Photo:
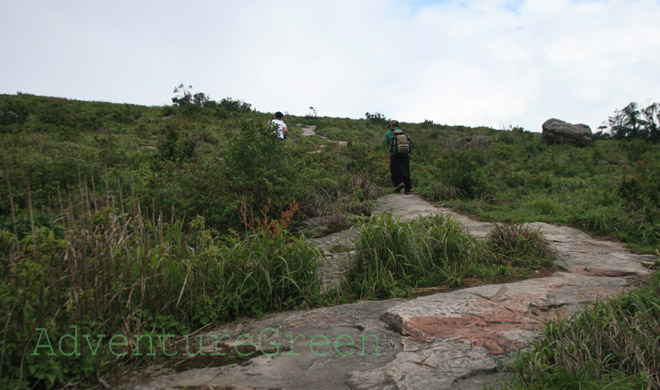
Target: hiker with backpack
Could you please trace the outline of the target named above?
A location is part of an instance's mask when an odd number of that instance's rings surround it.
[[[390,154],[390,171],[393,184],[395,188],[393,192],[397,193],[405,189],[405,193],[409,194],[412,188],[411,183],[409,167],[409,154],[411,151],[411,141],[408,133],[400,129],[400,123],[396,120],[391,120],[386,135],[386,141]]]

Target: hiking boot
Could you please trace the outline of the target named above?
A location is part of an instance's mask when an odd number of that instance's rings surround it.
[[[400,191],[404,189],[405,185],[403,182],[399,184],[394,190],[395,193],[399,193]]]
[[[404,194],[407,195],[411,195],[411,190],[406,190]]]

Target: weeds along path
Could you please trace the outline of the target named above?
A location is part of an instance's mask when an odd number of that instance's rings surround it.
[[[653,257],[631,254],[619,243],[596,240],[575,229],[534,223],[561,254],[565,271],[547,277],[496,285],[486,285],[412,299],[399,299],[349,304],[303,311],[270,314],[262,318],[224,325],[214,330],[195,336],[191,351],[198,352],[201,339],[203,346],[197,356],[184,355],[185,345],[180,346],[183,359],[172,358],[164,364],[150,368],[150,378],[143,376],[123,385],[128,389],[480,389],[507,376],[499,373],[513,354],[531,343],[541,332],[545,323],[560,314],[570,314],[582,310],[585,303],[620,293],[634,280],[649,277],[646,265]],[[442,213],[463,223],[472,234],[482,238],[490,229],[489,225],[435,206],[414,195],[392,194],[377,199],[376,212],[389,211],[405,220],[421,216]],[[316,240],[317,245],[331,252],[337,247],[350,244],[351,232],[341,232]]]

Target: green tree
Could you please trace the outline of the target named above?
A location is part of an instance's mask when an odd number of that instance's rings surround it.
[[[373,113],[366,112],[365,115],[366,119],[371,121],[373,123],[379,125],[385,124],[389,121],[388,120],[384,115],[378,112]]]
[[[658,124],[660,123],[660,111],[658,103],[653,103],[647,107],[642,110],[642,115],[644,119],[645,125],[648,132],[648,137],[651,142],[656,143],[660,140],[660,129]]]
[[[621,110],[616,110],[613,116],[608,118],[609,129],[613,138],[618,139],[633,139],[637,138],[656,143],[660,140],[660,132],[658,128],[658,122],[660,122],[660,116],[658,103],[654,103],[645,108],[640,109],[637,103],[632,102]]]

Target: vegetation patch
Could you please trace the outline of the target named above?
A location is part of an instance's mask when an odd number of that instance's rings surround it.
[[[507,266],[533,270],[553,268],[555,262],[558,258],[557,252],[552,248],[550,244],[543,236],[539,230],[532,230],[521,225],[500,225],[496,224],[486,238],[486,245],[493,255],[494,261]]]
[[[204,217],[197,217],[187,226],[179,220],[163,221],[162,216],[152,221],[139,214],[118,212],[129,207],[122,203],[118,209],[103,206],[94,212],[87,212],[75,206],[63,215],[63,238],[57,238],[58,233],[44,227],[20,240],[7,231],[2,231],[0,246],[4,255],[1,263],[0,304],[4,327],[0,335],[2,342],[2,388],[42,386],[51,387],[66,381],[85,383],[114,368],[116,363],[134,362],[145,358],[142,353],[133,353],[141,336],[156,339],[163,334],[186,334],[206,324],[234,320],[242,316],[259,316],[268,311],[306,307],[321,304],[320,283],[316,262],[321,254],[309,242],[292,234],[287,228],[294,206],[276,221],[264,215],[246,221],[245,233],[221,234],[205,225]]]
[[[387,212],[362,221],[358,228],[361,234],[356,238],[354,252],[350,255],[349,266],[342,291],[349,291],[361,298],[379,298],[407,296],[410,292],[417,294],[425,288],[453,288],[461,286],[464,279],[473,278],[485,281],[494,281],[505,277],[518,276],[522,270],[553,269],[557,254],[538,231],[531,231],[520,226],[496,226],[485,241],[480,241],[469,234],[461,224],[441,215],[416,219],[411,222],[402,222]]]

